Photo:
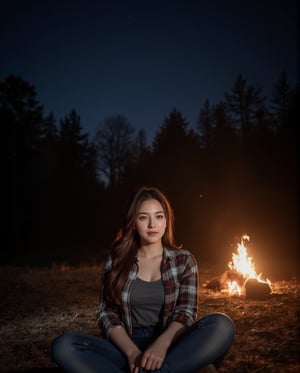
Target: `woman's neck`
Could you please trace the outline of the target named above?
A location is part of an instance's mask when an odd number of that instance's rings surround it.
[[[141,257],[148,258],[152,258],[162,256],[163,252],[163,247],[160,245],[148,245],[146,246],[141,246],[138,250],[138,256]]]

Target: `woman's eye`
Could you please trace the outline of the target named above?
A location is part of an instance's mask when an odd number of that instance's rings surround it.
[[[147,219],[147,217],[145,216],[139,216],[139,220],[143,221]]]
[[[157,219],[163,219],[164,217],[164,215],[160,214],[161,215],[157,215]]]

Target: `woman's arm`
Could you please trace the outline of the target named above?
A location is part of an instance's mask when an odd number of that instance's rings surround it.
[[[157,341],[168,349],[182,333],[186,328],[183,324],[175,321],[171,322],[167,328],[156,340]]]
[[[196,320],[197,316],[198,300],[198,271],[197,264],[195,259],[190,252],[189,255],[184,257],[183,264],[180,260],[177,264],[178,269],[180,269],[180,282],[178,294],[176,299],[174,298],[176,302],[174,309],[171,312],[171,321],[176,321],[183,324],[188,327],[192,325]],[[181,258],[179,256],[178,260]]]
[[[140,362],[142,355],[142,353],[129,336],[126,331],[123,327],[117,327],[113,328],[110,334],[110,339],[126,356],[128,360],[130,368],[132,373],[137,373],[139,372]]]
[[[160,369],[163,362],[167,353],[168,349],[180,335],[186,329],[184,325],[175,321],[170,323],[166,330],[151,344],[143,354],[140,365],[146,370],[151,370]]]
[[[111,330],[116,327],[124,326],[121,316],[120,306],[112,303],[107,303],[104,294],[105,283],[104,281],[106,274],[110,271],[112,266],[112,262],[110,256],[104,263],[100,283],[100,300],[99,307],[97,315],[98,324],[101,331],[108,337],[109,337]]]

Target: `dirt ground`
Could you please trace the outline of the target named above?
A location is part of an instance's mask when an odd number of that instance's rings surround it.
[[[96,315],[98,304],[98,294],[101,265],[73,267],[55,265],[51,268],[7,267],[0,267],[0,373],[57,371],[52,365],[49,352],[51,343],[58,334],[67,331],[81,331],[97,335],[98,331],[96,320]],[[200,279],[200,294],[199,317],[212,312],[226,312],[233,320],[236,327],[236,336],[234,344],[219,370],[221,372],[250,373],[293,373],[300,372],[299,305],[300,279],[295,277],[272,281],[272,292],[270,296],[262,300],[248,299],[244,296],[231,296],[205,289],[204,285],[214,277],[220,275],[213,267],[204,267],[199,269]]]

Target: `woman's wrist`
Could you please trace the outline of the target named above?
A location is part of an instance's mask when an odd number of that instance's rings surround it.
[[[141,353],[141,352],[136,345],[132,345],[134,346],[131,346],[128,350],[124,352],[126,356],[128,359]]]

